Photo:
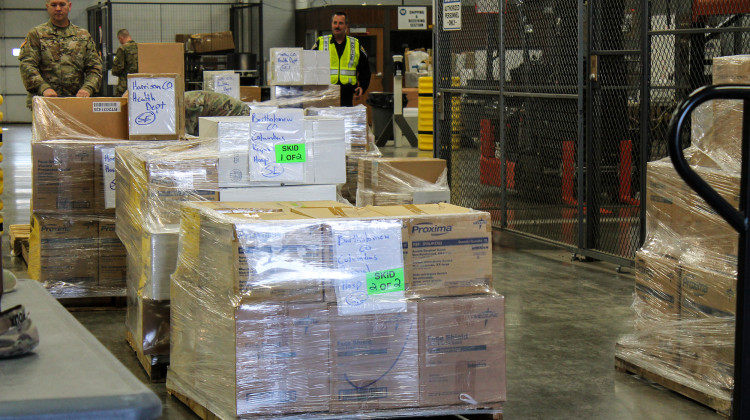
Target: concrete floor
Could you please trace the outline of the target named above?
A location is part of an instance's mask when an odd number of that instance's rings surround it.
[[[613,265],[597,262],[591,263],[571,262],[569,252],[506,234],[496,236],[493,260],[494,280],[497,291],[506,297],[507,378],[508,400],[504,409],[506,419],[721,419],[714,411],[658,386],[613,370],[614,342],[632,329],[633,275],[617,272]],[[30,130],[29,125],[4,125],[3,130],[4,145],[0,151],[4,156],[5,187],[2,196],[5,226],[28,223],[31,191]],[[127,367],[147,384],[147,377],[125,340],[125,311],[74,312],[77,319],[86,327]],[[168,396],[163,383],[148,384],[164,403],[163,419],[197,418],[184,405]],[[24,262],[8,255],[8,239],[3,237],[3,266],[26,278]]]

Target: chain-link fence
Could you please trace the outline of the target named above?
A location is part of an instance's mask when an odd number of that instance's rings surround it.
[[[446,13],[455,11],[456,0],[443,0],[436,3],[436,122],[437,156],[449,159],[453,202],[492,212],[494,226],[556,242],[584,255],[630,264],[644,234],[645,163],[666,156],[666,129],[676,105],[698,87],[711,83],[712,57],[750,53],[750,3],[746,0],[703,1],[637,0],[604,0],[596,2],[577,0],[502,1],[482,0],[460,2],[460,31]]]

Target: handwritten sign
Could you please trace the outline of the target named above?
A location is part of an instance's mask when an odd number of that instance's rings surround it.
[[[401,246],[401,223],[396,220],[347,220],[331,224],[334,243],[334,263],[339,275],[334,281],[339,316],[380,313],[405,312],[406,308],[403,268],[403,254]]]
[[[100,148],[101,156],[105,207],[108,209],[115,208],[115,198],[116,194],[115,181],[115,148]]]
[[[249,157],[250,181],[257,181],[303,182],[304,178],[304,161],[300,160],[288,162],[277,162],[276,147],[280,145],[297,146],[305,144],[303,121],[303,109],[257,108],[251,111],[250,153]]]
[[[240,100],[240,79],[239,75],[233,71],[204,71],[204,89],[219,93],[225,94]]]
[[[131,135],[175,135],[177,131],[175,78],[129,78],[128,82],[130,123],[129,128]]]
[[[303,79],[302,60],[303,49],[299,48],[275,48],[271,50],[274,73],[274,81],[276,84],[301,83]]]

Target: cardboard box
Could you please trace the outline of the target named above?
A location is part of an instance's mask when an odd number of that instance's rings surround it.
[[[656,162],[648,162],[647,167],[647,186],[646,207],[647,215],[646,224],[648,233],[652,233],[658,230],[668,229],[676,235],[690,235],[691,217],[688,199],[691,190],[678,175],[669,161],[664,159]]]
[[[680,269],[677,259],[662,255],[656,255],[639,250],[636,254],[635,263],[636,272],[635,277],[635,291],[637,295],[647,306],[649,311],[654,311],[666,320],[677,320],[680,312]]]
[[[88,217],[42,215],[34,213],[32,217],[29,244],[29,275],[32,279],[46,283],[56,297],[77,297],[95,289],[98,285],[98,264],[99,260],[98,233],[99,224],[96,218]]]
[[[179,74],[179,83],[183,83],[183,91],[184,93],[185,67],[184,53],[185,49],[184,41],[177,41],[174,43],[138,43],[138,73],[149,74]]]
[[[128,75],[129,126],[128,131],[130,140],[176,140],[185,138],[184,78],[177,73],[139,73]]]
[[[336,310],[331,309],[329,318],[331,326],[331,412],[356,412],[362,410],[405,408],[418,406],[420,383],[418,370],[419,360],[417,303],[408,301],[406,313],[350,316],[344,317],[334,315]]]
[[[32,120],[32,142],[41,142],[49,140],[65,140],[128,139],[128,101],[124,98],[116,98],[94,97],[87,98],[69,97],[57,97],[53,98],[35,97],[34,102]]]
[[[691,319],[709,317],[730,317],[734,315],[736,310],[737,280],[736,272],[719,271],[709,266],[692,263],[687,263],[683,261],[680,266],[681,306],[681,319]]]
[[[458,206],[443,203],[439,204],[392,206],[369,206],[368,208],[385,216],[394,216],[402,219],[403,226],[402,233],[407,295],[412,297],[427,296],[443,296],[488,293],[493,290],[492,279],[492,261],[491,222],[489,213],[476,211]]]
[[[504,296],[475,296],[427,299],[419,302],[420,382],[420,406],[453,405],[466,404],[467,397],[479,404],[506,401],[504,313]]]
[[[402,192],[405,186],[412,184],[408,178],[403,176],[404,173],[430,184],[436,183],[446,169],[446,163],[445,159],[427,158],[373,158],[359,160],[359,170],[358,189],[365,188],[375,191],[396,192]]]
[[[235,46],[234,47],[233,35],[231,31],[195,34],[190,36],[190,41],[192,49],[195,53],[202,53],[224,51],[234,50]]]
[[[32,178],[33,182],[31,207],[33,211],[40,212],[75,214],[92,213],[96,210],[94,202],[94,148],[92,143],[60,142],[32,143]]]
[[[257,86],[240,86],[240,100],[244,102],[261,102],[262,98],[261,87]]]
[[[124,290],[126,286],[127,259],[127,252],[124,246],[116,234],[114,219],[100,218],[99,223],[99,232],[98,236],[99,248],[98,264],[99,270],[99,286],[106,288],[120,289]]]
[[[330,386],[329,381],[329,350],[330,330],[326,303],[296,304],[269,304],[241,305],[235,310],[236,326],[236,386],[237,416],[248,414],[274,415],[292,413],[306,413],[328,411]]]
[[[220,201],[268,201],[272,202],[281,201],[290,201],[298,199],[311,200],[335,200],[337,195],[336,185],[331,184],[329,185],[296,185],[275,187],[271,186],[265,187],[221,188],[219,192],[219,197]]]
[[[340,107],[340,85],[306,85],[302,86],[286,85],[282,86],[278,85],[271,86],[270,92],[271,100],[269,104],[283,108],[300,108],[305,109],[313,107],[317,108],[336,107]]]

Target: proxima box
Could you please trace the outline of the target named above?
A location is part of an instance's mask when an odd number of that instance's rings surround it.
[[[418,349],[418,327],[417,306],[416,302],[407,302],[407,313],[347,316],[345,317],[330,315],[331,333],[331,412],[355,412],[359,410],[404,408],[417,406],[419,398]],[[331,306],[328,314],[334,314],[338,312]]]
[[[329,411],[329,351],[330,331],[327,306],[321,302],[302,304],[281,304],[275,303],[253,304],[242,304],[235,311],[236,339],[236,365],[237,415],[250,414],[275,415],[282,413],[303,413]]]
[[[112,98],[92,97],[88,98],[68,97],[56,97],[52,98],[40,97],[34,97],[34,101],[32,121],[32,137],[34,142],[63,139],[67,140],[128,139],[128,103],[126,98]]]
[[[366,208],[386,216],[395,216],[401,218],[403,222],[402,230],[407,296],[440,296],[488,293],[493,290],[492,274],[491,222],[489,213],[444,203],[436,204],[392,206],[370,206]]]
[[[420,384],[420,406],[449,405],[465,404],[470,401],[474,404],[479,404],[506,401],[504,318],[504,297],[499,295],[440,298],[430,298],[419,302]]]

